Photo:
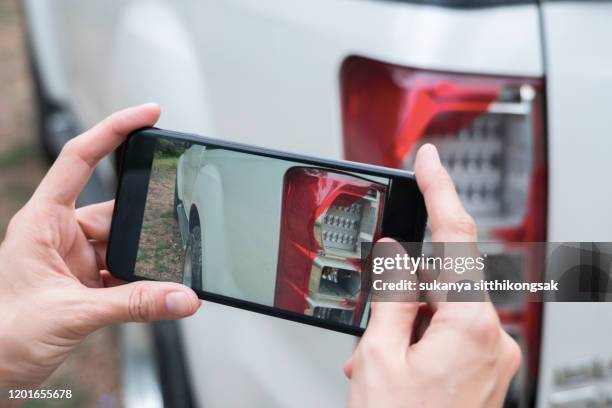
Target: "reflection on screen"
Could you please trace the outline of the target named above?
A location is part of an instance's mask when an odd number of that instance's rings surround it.
[[[156,145],[134,273],[142,277],[180,282],[204,291],[311,316],[333,322],[365,327],[368,295],[362,288],[361,268],[361,242],[373,242],[380,234],[382,213],[390,179],[361,174],[350,173],[284,160],[175,141],[159,139]]]

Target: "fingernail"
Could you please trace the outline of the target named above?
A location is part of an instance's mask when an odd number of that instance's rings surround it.
[[[185,316],[190,314],[192,309],[190,296],[183,292],[178,291],[174,292],[171,292],[166,295],[165,300],[166,309],[168,312],[177,316]]]
[[[159,104],[154,102],[148,102],[150,103],[146,103],[139,106],[140,109],[144,109],[151,110],[153,109],[161,111],[161,108]]]
[[[432,160],[435,160],[436,164],[441,164],[440,161],[439,155],[437,149],[434,145],[430,143],[426,143],[420,148],[423,149],[426,153],[426,154],[430,155]]]

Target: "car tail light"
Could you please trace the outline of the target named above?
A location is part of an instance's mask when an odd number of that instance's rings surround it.
[[[275,296],[275,306],[287,310],[345,324],[358,324],[364,307],[365,297],[361,287],[361,243],[378,239],[380,234],[382,214],[387,186],[346,173],[341,173],[313,167],[293,167],[286,172],[284,179],[278,269]]]
[[[445,73],[408,68],[359,57],[349,57],[341,68],[341,94],[345,158],[352,160],[391,167],[412,169],[417,148],[424,143],[436,144],[441,160],[451,175],[466,209],[477,220],[480,240],[498,242],[501,249],[511,242],[537,242],[546,240],[547,170],[543,116],[543,83],[542,79]],[[527,381],[536,377],[539,352],[541,304],[527,302],[519,296],[497,306],[502,321],[523,346],[528,363]],[[500,250],[498,254],[488,254],[509,265],[516,265],[515,272],[524,280],[540,280],[544,266],[539,260],[524,254],[509,253]],[[523,258],[517,263],[516,256]]]

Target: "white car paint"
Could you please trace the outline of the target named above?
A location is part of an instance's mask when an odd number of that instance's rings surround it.
[[[607,178],[610,146],[608,112],[612,103],[611,55],[608,43],[611,35],[612,7],[604,2],[544,2],[541,19],[535,4],[465,10],[372,0],[207,0],[144,0],[89,2],[78,0],[25,0],[38,64],[44,68],[43,79],[48,92],[73,110],[85,128],[119,107],[152,100],[161,101],[164,111],[160,126],[324,157],[342,158],[342,143],[338,80],[339,65],[348,55],[360,55],[412,67],[459,72],[540,77],[546,75],[550,182],[548,223],[550,240],[610,240],[612,221],[608,211],[612,192]],[[356,342],[352,337],[213,304],[206,304],[197,315],[181,322],[197,400],[204,406],[309,406],[343,406],[347,385],[340,368]],[[606,304],[547,304],[545,308],[538,402],[543,407],[552,401],[554,369],[579,357],[609,357],[610,307]]]
[[[612,242],[612,215],[610,211],[612,200],[612,185],[610,181],[610,155],[612,151],[612,131],[608,122],[612,108],[612,49],[608,46],[612,35],[612,3],[594,2],[577,3],[567,2],[550,2],[543,5],[544,31],[547,40],[546,54],[548,95],[550,184],[549,195],[549,240],[554,242],[571,241]],[[595,362],[612,365],[612,303],[548,303],[544,311],[541,366],[547,369],[541,371],[539,385],[539,407],[546,407],[585,390],[567,390],[554,383],[555,370]],[[602,388],[592,387],[587,389],[586,397],[597,401],[603,397],[612,395],[610,378],[596,382]],[[584,27],[580,30],[568,30],[575,25]]]
[[[180,157],[177,171],[178,191],[188,217],[196,216],[190,209],[196,207],[202,234],[203,288],[210,292],[271,306],[274,302],[283,181],[284,174],[294,163],[220,149],[208,150],[199,145],[193,145]]]
[[[202,288],[206,291],[273,307],[276,284],[285,173],[290,169],[297,167],[313,167],[296,162],[254,155],[223,149],[209,149],[202,145],[192,145],[178,158],[177,173],[177,194],[189,222],[194,222],[201,226],[202,242]],[[387,185],[386,178],[353,173],[359,177]]]

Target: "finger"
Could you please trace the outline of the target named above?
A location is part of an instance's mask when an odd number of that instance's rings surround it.
[[[478,246],[475,242],[433,242],[429,253],[433,262],[427,264],[427,268],[420,269],[418,273],[419,282],[437,287],[425,292],[425,297],[434,311],[448,303],[457,302],[469,303],[487,301],[488,297],[486,291],[478,284],[485,279],[484,270],[484,258],[480,257]],[[467,265],[469,261],[473,262],[470,267],[457,267],[462,262]],[[483,269],[478,266],[478,259],[483,263]],[[456,306],[452,310],[458,310]]]
[[[159,119],[160,109],[157,104],[146,104],[120,111],[113,114],[91,129],[69,141],[64,147],[57,159],[35,192],[35,197],[53,201],[63,205],[73,204],[99,161],[119,146],[125,139],[129,133],[140,128],[151,126]]]
[[[94,241],[91,243],[94,249],[96,258],[97,269],[100,271],[107,269],[106,259],[107,249],[107,242],[101,241]]]
[[[370,319],[365,335],[374,336],[380,336],[393,341],[401,340],[409,343],[418,308],[418,291],[403,292],[399,293],[388,290],[373,291],[372,298]],[[389,260],[403,259],[407,255],[404,247],[394,240],[389,238],[383,238],[375,244],[372,253],[373,259],[382,259],[384,264]],[[372,274],[372,283],[379,279],[385,283],[395,283],[403,281],[416,281],[416,275],[409,270],[401,268],[395,261],[391,269],[386,269],[382,274]]]
[[[117,286],[100,289],[89,289],[88,298],[88,304],[92,309],[91,316],[97,327],[102,327],[111,324],[129,322],[148,322],[158,320],[165,320],[176,319],[192,315],[197,311],[201,303],[195,293],[189,288],[178,283],[145,281],[139,281]]]
[[[440,344],[451,342],[467,350],[469,345],[484,352],[497,344],[503,332],[499,318],[496,311],[490,302],[447,302],[434,313],[430,324],[424,334],[420,343],[430,345],[435,349]]]
[[[114,205],[114,199],[106,202],[90,205],[77,209],[76,212],[77,220],[87,239],[105,242],[109,239],[108,238]]]
[[[104,287],[113,287],[126,284],[128,283],[127,281],[117,278],[111,274],[108,270],[102,270],[101,269],[100,274],[102,281]]]
[[[451,178],[441,164],[436,148],[430,144],[425,144],[418,150],[415,166],[416,177],[420,189],[423,193],[431,226],[434,249],[435,255],[449,257],[467,256],[474,257],[478,256],[478,250],[476,244],[454,244],[458,242],[476,243],[476,224],[465,210],[462,205]],[[475,302],[451,303],[445,301],[448,294],[444,292],[427,293],[428,299],[435,313],[440,308],[448,309],[445,314],[457,315],[468,313],[477,306]],[[467,280],[478,281],[479,273],[475,272],[459,275],[450,270],[441,270],[438,281],[446,281]],[[429,280],[422,270],[419,275],[419,279],[424,281]],[[481,293],[475,293],[474,296],[481,296]]]
[[[385,302],[372,302],[370,318],[364,337],[369,339],[374,338],[387,344],[392,344],[398,346],[408,346],[412,337],[413,327],[418,311],[418,302],[393,302],[387,301]]]
[[[106,269],[106,259],[107,247],[106,242],[79,240],[79,243],[65,259],[65,261],[74,275],[86,286],[92,288],[105,287],[101,272]]]
[[[353,368],[352,357],[351,357],[344,363],[343,370],[343,371],[346,377],[350,380],[352,377],[352,372]]]
[[[416,318],[413,331],[413,336],[411,340],[412,344],[418,342],[423,336],[430,324],[432,316],[432,311],[430,307],[425,303],[421,303],[419,309],[419,311]]]
[[[474,222],[464,209],[454,186],[453,182],[448,173],[441,164],[437,150],[432,144],[425,144],[418,150],[415,165],[415,171],[418,185],[424,197],[432,232],[433,241],[440,242],[467,242],[476,241],[476,228]]]

